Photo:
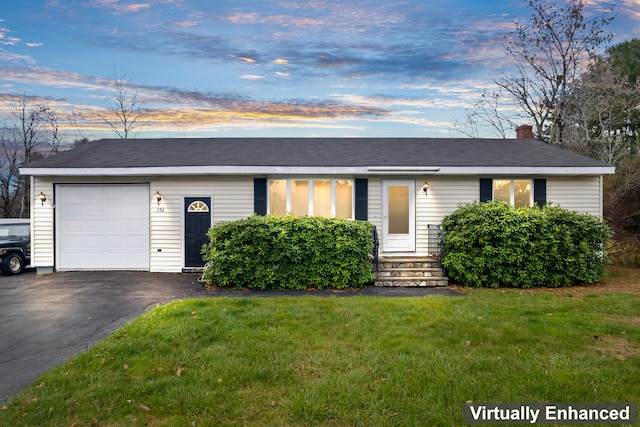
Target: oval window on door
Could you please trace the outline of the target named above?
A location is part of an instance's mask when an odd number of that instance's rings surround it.
[[[201,201],[198,200],[193,202],[188,206],[187,211],[190,212],[209,212],[209,208],[207,204],[205,202]]]

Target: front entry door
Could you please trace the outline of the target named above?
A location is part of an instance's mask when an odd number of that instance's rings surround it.
[[[211,225],[211,197],[203,197],[201,198],[185,198],[184,204],[185,208],[185,267],[203,267],[205,263],[202,258],[201,250],[204,243],[208,243],[208,238],[206,234]]]
[[[383,182],[383,252],[415,252],[416,245],[415,240],[415,181],[407,180],[391,180]]]

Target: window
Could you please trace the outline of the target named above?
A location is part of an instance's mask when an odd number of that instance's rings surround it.
[[[354,217],[354,199],[353,180],[349,179],[273,179],[269,181],[269,214],[283,216],[288,213],[294,216],[317,216],[350,219]]]
[[[194,201],[188,206],[187,211],[190,212],[209,212],[209,208],[207,204],[205,202],[201,201]]]
[[[293,216],[309,216],[309,180],[290,180],[290,200],[291,206],[290,211]]]
[[[517,206],[531,206],[533,201],[532,186],[531,180],[520,180],[516,179],[512,180],[497,180],[493,180],[493,200],[499,200]]]
[[[271,214],[284,216],[287,212],[287,193],[286,188],[287,180],[271,180],[269,188],[270,202],[269,206]]]

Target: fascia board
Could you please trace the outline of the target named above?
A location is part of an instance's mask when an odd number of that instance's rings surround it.
[[[40,176],[152,176],[191,175],[344,175],[371,176],[405,175],[469,175],[492,176],[500,175],[505,176],[532,175],[606,175],[615,173],[615,167],[611,166],[595,167],[503,167],[499,166],[489,167],[475,167],[453,166],[441,167],[397,166],[319,167],[278,166],[186,166],[182,167],[149,167],[113,168],[20,168],[21,175]]]

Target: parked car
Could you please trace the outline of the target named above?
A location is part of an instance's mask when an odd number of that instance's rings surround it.
[[[30,264],[30,219],[2,219],[0,222],[0,271],[5,275],[13,275],[18,274],[23,271],[26,266]]]

